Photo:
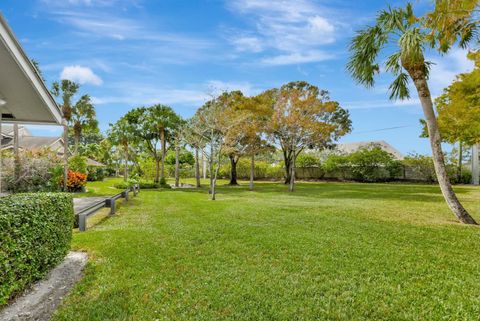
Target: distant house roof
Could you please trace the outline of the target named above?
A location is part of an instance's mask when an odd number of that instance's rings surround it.
[[[106,165],[95,160],[88,158],[87,159],[87,166],[98,167],[106,167]]]
[[[355,152],[362,148],[366,148],[373,145],[379,146],[383,150],[388,152],[393,155],[395,159],[400,160],[404,159],[404,155],[387,142],[382,140],[378,141],[366,141],[346,143],[337,144],[335,149],[343,153],[349,154]]]
[[[49,124],[62,124],[62,114],[59,107],[50,93],[41,77],[33,64],[26,54],[10,28],[0,12],[0,64],[1,68],[0,77],[0,112],[4,122],[30,123]]]
[[[59,137],[53,137],[31,136],[19,136],[19,148],[25,150],[39,150],[43,149],[50,148],[56,143],[63,140]],[[8,149],[13,148],[13,139],[2,140],[2,149]]]

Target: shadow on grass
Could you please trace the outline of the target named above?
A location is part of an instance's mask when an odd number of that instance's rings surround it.
[[[329,182],[307,183],[302,182],[296,184],[294,193],[288,192],[288,186],[282,183],[276,182],[256,182],[254,193],[265,194],[278,194],[282,197],[305,197],[319,200],[324,199],[335,199],[344,200],[348,199],[369,200],[390,200],[407,201],[430,202],[439,202],[444,200],[439,187],[435,185],[405,184],[387,184],[351,183]],[[246,196],[251,193],[248,188],[248,184],[243,184],[238,186],[217,185],[218,195],[238,195],[239,197]],[[174,192],[191,193],[197,193],[208,194],[208,187],[204,186],[197,189],[178,189]],[[468,189],[457,189],[455,193],[460,194],[468,193]]]

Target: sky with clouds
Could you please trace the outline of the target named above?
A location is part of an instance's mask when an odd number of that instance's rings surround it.
[[[135,107],[160,103],[170,105],[182,116],[189,117],[207,100],[212,91],[240,89],[249,96],[294,80],[304,80],[330,92],[331,97],[350,111],[355,130],[341,141],[385,140],[404,153],[414,152],[429,153],[428,141],[419,137],[422,112],[415,95],[408,101],[389,102],[387,90],[392,78],[385,74],[378,78],[375,88],[367,90],[356,84],[346,72],[345,64],[348,59],[348,44],[355,31],[373,22],[377,11],[389,5],[402,5],[405,1],[303,0],[45,0],[1,0],[0,10],[6,18],[29,56],[38,61],[48,83],[63,78],[74,80],[82,85],[80,94],[89,93],[95,102],[101,129],[105,130],[128,110]],[[434,62],[430,83],[433,95],[438,95],[458,74],[472,69],[474,65],[467,60],[465,51],[455,50],[445,57],[430,53],[428,58]],[[57,135],[60,129],[35,126],[33,130],[36,134]],[[431,0],[418,0],[413,3],[421,11],[428,10]]]

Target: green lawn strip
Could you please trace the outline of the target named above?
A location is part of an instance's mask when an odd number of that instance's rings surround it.
[[[375,319],[393,320],[476,319],[480,314],[479,259],[476,255],[480,249],[480,229],[455,223],[435,186],[390,184],[302,183],[294,194],[288,194],[282,184],[258,183],[256,192],[248,192],[245,187],[220,187],[218,201],[209,201],[206,190],[158,191],[142,191],[138,197],[121,208],[116,216],[103,222],[87,232],[74,235],[73,249],[89,251],[91,258],[85,277],[66,300],[56,315],[55,320],[102,320],[106,319],[163,320],[250,320]],[[458,194],[470,208],[480,211],[475,202],[480,195],[480,190],[461,186]]]

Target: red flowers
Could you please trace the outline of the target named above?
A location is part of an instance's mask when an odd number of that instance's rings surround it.
[[[70,192],[74,192],[81,191],[84,186],[86,185],[87,181],[87,175],[82,173],[69,170],[68,172],[67,187],[68,191]],[[63,180],[62,178],[61,184],[63,187]]]

